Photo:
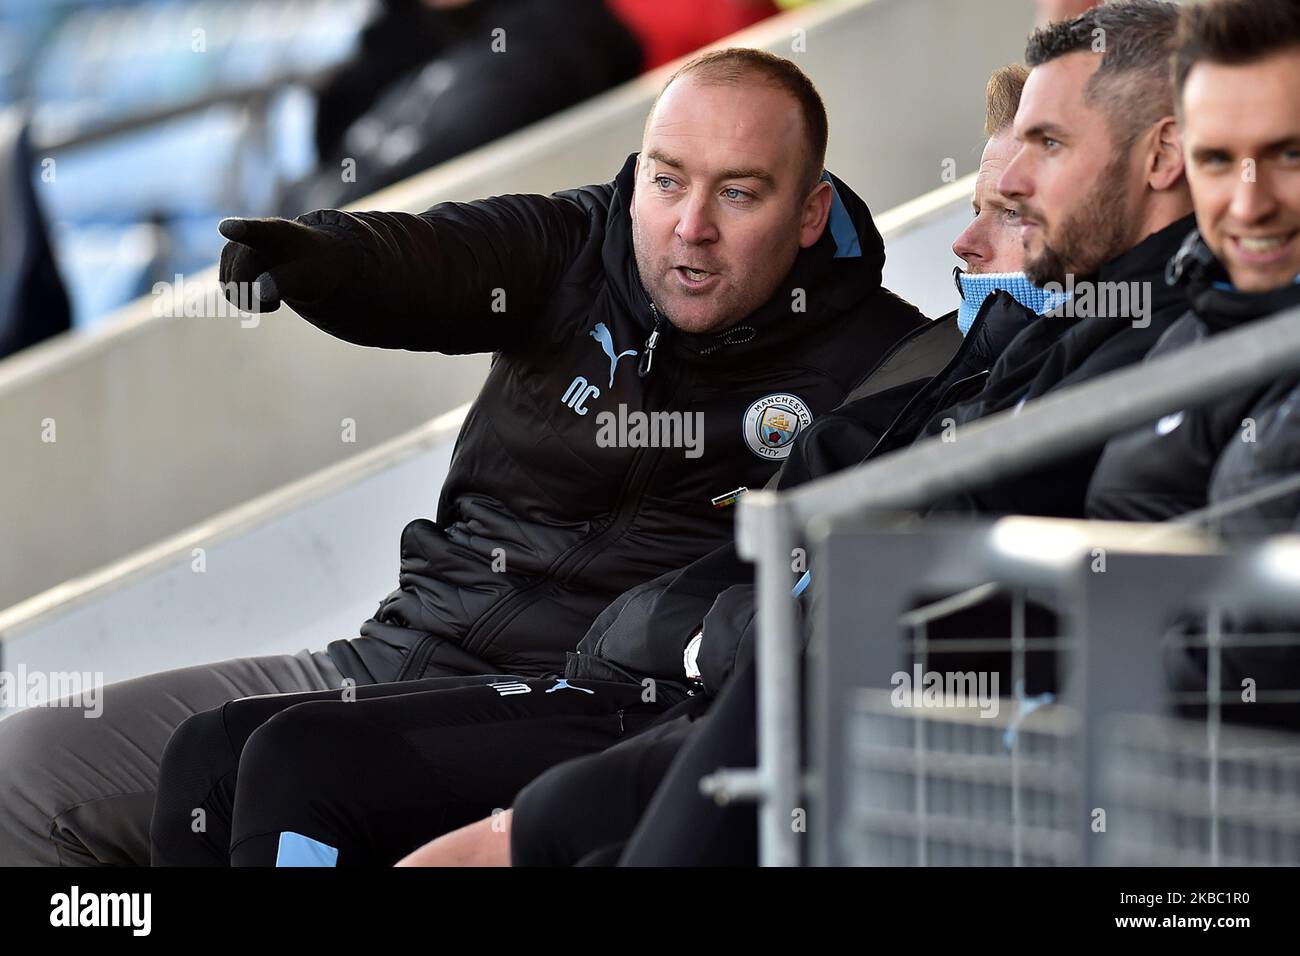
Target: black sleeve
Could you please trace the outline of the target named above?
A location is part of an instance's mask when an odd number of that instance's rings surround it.
[[[353,266],[328,295],[313,303],[294,306],[303,317],[330,334],[359,345],[452,353],[527,351],[550,338],[548,300],[589,237],[592,228],[588,213],[574,201],[554,196],[512,195],[465,203],[442,203],[421,214],[317,210],[298,218],[307,225],[325,227],[354,245]]]
[[[754,657],[755,587],[751,585],[735,585],[719,595],[704,620],[704,632],[697,661],[702,681],[709,695],[717,695],[731,676]]]
[[[685,683],[684,650],[721,593],[735,583],[752,581],[753,566],[740,560],[733,545],[725,545],[685,567],[674,570],[624,593],[598,617],[578,647],[577,662],[571,654],[568,662],[574,676],[597,676],[592,669],[604,661],[631,675]]]
[[[755,656],[756,624],[756,588],[751,584],[733,586],[720,594],[704,620],[703,633],[697,664],[706,693],[717,696],[734,674],[751,665]],[[797,630],[804,642],[808,635],[806,595],[795,601]]]

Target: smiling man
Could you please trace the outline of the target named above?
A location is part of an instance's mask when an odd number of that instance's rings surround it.
[[[1226,21],[1236,12],[1242,29],[1241,37],[1221,35],[1225,28],[1207,13],[1190,14],[1188,49],[1180,63],[1180,116],[1187,157],[1187,168],[1201,237],[1227,271],[1237,291],[1251,293],[1271,291],[1293,283],[1300,274],[1300,86],[1300,36],[1296,35],[1298,18],[1292,5],[1254,3],[1218,6],[1211,12]]]
[[[282,300],[323,331],[358,345],[451,353],[493,352],[496,358],[458,438],[434,520],[418,517],[401,533],[399,583],[356,637],[296,655],[230,660],[106,686],[102,719],[72,722],[57,709],[28,709],[0,723],[0,863],[148,863],[151,817],[167,863],[225,863],[230,848],[229,795],[244,739],[275,713],[282,731],[295,704],[360,711],[445,679],[455,688],[411,727],[432,746],[438,770],[403,750],[380,780],[425,803],[425,821],[437,826],[435,779],[482,752],[481,741],[457,750],[436,729],[450,722],[542,714],[576,729],[551,749],[532,736],[517,737],[516,785],[549,761],[611,743],[642,720],[640,694],[547,683],[601,610],[625,589],[686,564],[732,538],[732,510],[714,507],[712,499],[764,483],[784,460],[800,430],[839,402],[897,339],[925,322],[916,310],[881,288],[884,247],[865,204],[823,168],[827,136],[826,112],[812,82],[791,62],[760,51],[736,49],[706,54],[678,70],[649,116],[641,155],[630,157],[613,182],[550,195],[518,195],[437,206],[422,214],[319,210],[295,219],[225,219],[221,278],[242,306],[268,312]],[[599,438],[601,411],[625,420],[667,412],[693,425],[686,448]],[[324,716],[312,724],[314,741],[340,754],[350,738]],[[468,806],[480,817],[513,793],[494,777]],[[169,766],[180,787],[154,800]],[[406,852],[378,838],[366,844],[377,854]],[[197,808],[207,813],[204,833],[190,828]],[[261,833],[244,850],[265,859]],[[222,707],[252,696],[250,708]]]
[[[1186,292],[1191,306],[1151,353],[1154,358],[1300,304],[1300,98],[1300,8],[1267,0],[1216,0],[1184,11],[1174,68],[1179,118],[1197,226],[1169,266],[1169,278]],[[1088,494],[1090,516],[1110,519],[1167,520],[1207,506],[1216,493],[1235,484],[1217,471],[1221,455],[1255,458],[1262,473],[1290,468],[1294,454],[1262,430],[1265,409],[1277,410],[1295,382],[1279,382],[1242,390],[1208,405],[1181,410],[1109,442]],[[1272,455],[1280,462],[1272,468],[1263,466]]]
[[[1197,225],[1170,266],[1169,278],[1187,291],[1192,306],[1150,354],[1163,355],[1300,305],[1300,21],[1300,5],[1273,0],[1211,0],[1184,10],[1174,64],[1178,111]],[[1091,517],[1169,520],[1207,507],[1215,510],[1215,534],[1232,543],[1254,543],[1261,535],[1300,530],[1300,494],[1280,486],[1300,473],[1300,380],[1293,374],[1224,396],[1209,404],[1181,409],[1110,442],[1095,475],[1088,502]],[[1296,635],[1300,625],[1294,620],[1227,618],[1217,667],[1219,702],[1224,719],[1278,724],[1295,730],[1300,720],[1290,699],[1300,682],[1300,655],[1295,644],[1264,644],[1251,635]],[[1169,642],[1167,674],[1177,691],[1198,695],[1213,687],[1203,632],[1190,642]]]

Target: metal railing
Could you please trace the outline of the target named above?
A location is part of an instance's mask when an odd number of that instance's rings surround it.
[[[1240,389],[1300,370],[1300,309],[1216,337],[1201,344],[1045,396],[1014,411],[1000,413],[961,428],[955,442],[931,440],[785,493],[753,492],[742,501],[737,526],[738,550],[757,565],[758,770],[717,774],[714,786],[759,799],[761,862],[765,865],[795,865],[798,861],[798,835],[789,828],[787,809],[798,804],[800,789],[798,686],[788,676],[798,672],[799,647],[794,605],[789,586],[791,554],[798,543],[831,518],[905,511],[1023,472],[1063,456],[1101,444],[1110,437],[1190,405],[1201,405]]]
[[[1300,772],[1300,736],[1234,724],[1296,721],[1274,705],[1294,703],[1295,668],[1237,660],[1236,672],[1255,674],[1249,693],[1221,677],[1233,655],[1247,648],[1300,648],[1300,633],[1260,633],[1252,621],[1300,617],[1300,539],[1289,535],[1238,551],[1192,528],[1009,517],[990,524],[933,520],[907,532],[838,527],[819,544],[815,566],[822,569],[810,670],[812,859],[820,863],[948,865],[1300,864],[1300,806],[1292,786]],[[1171,688],[1166,665],[1191,650],[1206,651],[1201,675],[1182,669]],[[909,610],[912,601],[984,581],[997,581]],[[936,630],[935,623],[973,606],[980,612]]]

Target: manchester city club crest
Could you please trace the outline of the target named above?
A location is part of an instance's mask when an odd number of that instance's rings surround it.
[[[763,397],[750,405],[743,418],[743,437],[751,451],[763,458],[771,460],[781,460],[788,457],[793,443],[800,431],[812,422],[812,415],[807,405],[796,396],[786,393],[778,393]]]

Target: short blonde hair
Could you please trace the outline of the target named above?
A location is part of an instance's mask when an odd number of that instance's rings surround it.
[[[1008,129],[1012,126],[1028,76],[1028,69],[1022,64],[1014,63],[998,68],[991,76],[986,87],[986,107],[985,136],[991,138]]]

